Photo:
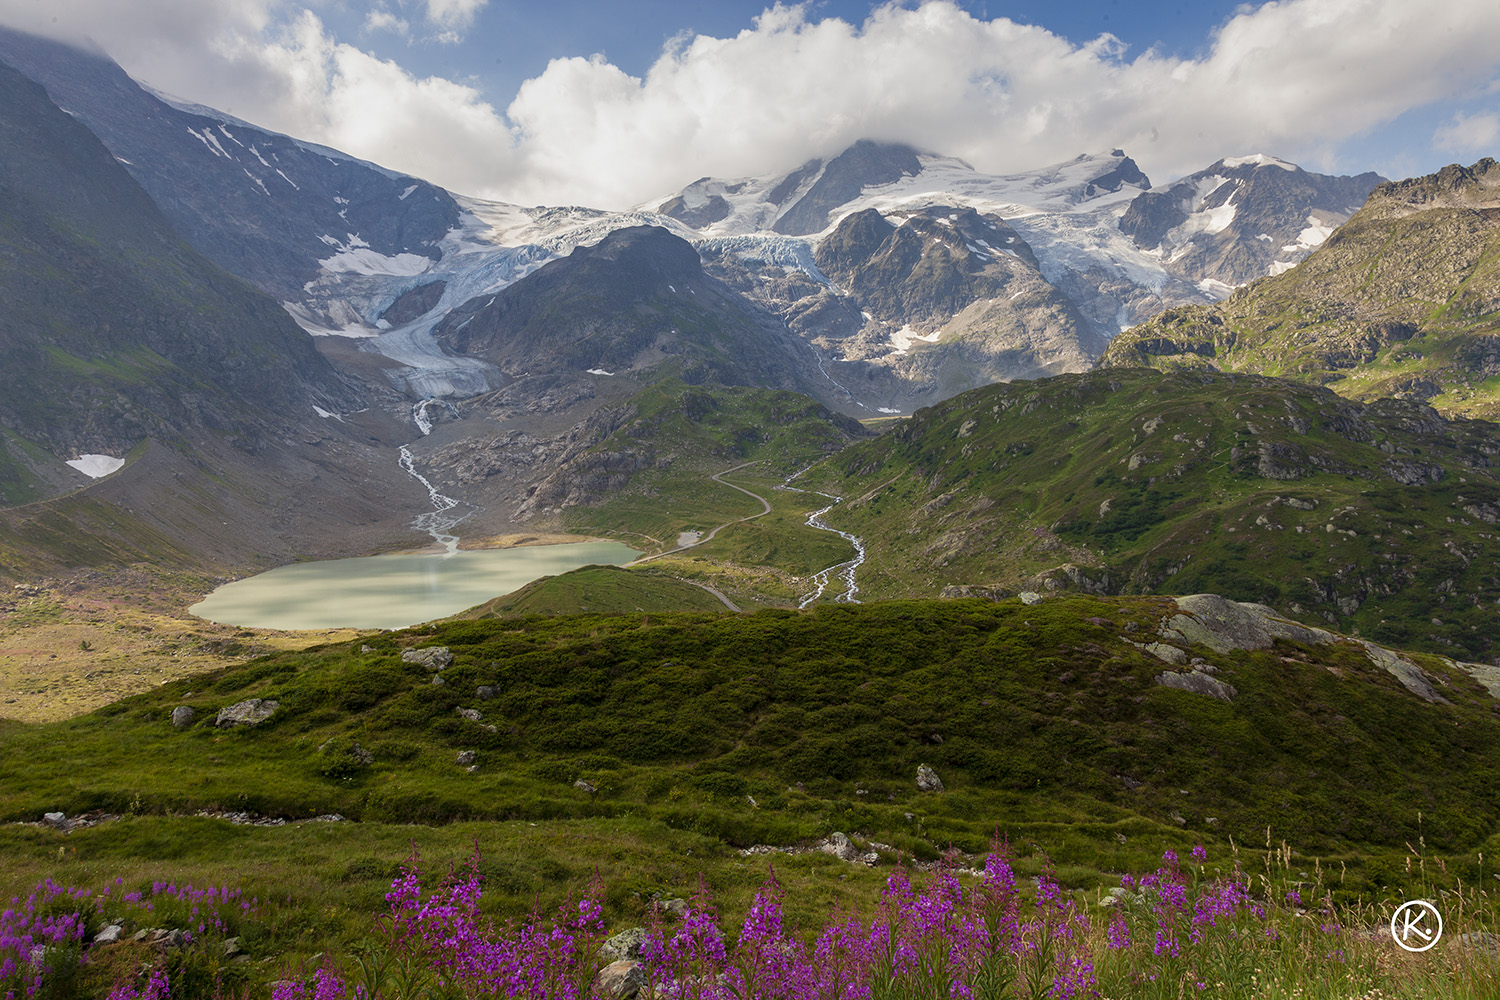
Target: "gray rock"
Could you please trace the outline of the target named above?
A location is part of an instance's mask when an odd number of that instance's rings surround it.
[[[462,766],[474,765],[477,761],[477,752],[473,750],[466,750],[457,753],[457,763]]]
[[[597,787],[585,779],[579,778],[573,783],[573,787],[581,790],[592,795],[598,791]]]
[[[1283,618],[1275,610],[1263,605],[1233,602],[1217,595],[1200,594],[1181,597],[1176,602],[1181,612],[1163,623],[1163,630],[1175,630],[1186,642],[1202,644],[1220,653],[1241,649],[1268,649],[1278,637],[1297,642],[1320,644],[1335,641],[1337,637],[1323,629],[1311,628]]]
[[[687,917],[689,909],[688,903],[680,898],[669,898],[661,901],[657,904],[662,911],[680,920]]]
[[[65,813],[61,812],[49,812],[44,814],[42,821],[43,824],[60,830],[66,831],[69,827]]]
[[[482,714],[478,710],[460,707],[456,709],[458,715],[467,720],[477,723],[481,722],[483,718]]]
[[[600,971],[596,980],[597,995],[627,1000],[637,996],[646,983],[646,976],[641,962],[632,960],[619,960],[610,963]]]
[[[601,960],[607,963],[611,963],[621,960],[637,960],[641,958],[641,949],[648,935],[646,929],[639,927],[633,927],[617,933],[606,940],[600,948],[599,953]]]
[[[359,651],[363,654],[368,654],[374,652],[374,648],[367,644],[362,644]]]
[[[446,682],[441,674],[434,674],[431,679],[431,684],[434,686],[443,686]]]
[[[1131,643],[1144,651],[1165,662],[1180,665],[1188,662],[1188,655],[1181,648],[1160,642],[1152,642],[1143,644]]]
[[[93,937],[93,945],[112,944],[117,942],[121,939],[123,928],[120,924],[110,924],[101,930]]]
[[[497,692],[495,687],[487,685],[477,687],[476,696],[479,700],[491,700],[496,697]]]
[[[1195,670],[1187,673],[1165,672],[1157,676],[1156,681],[1159,685],[1206,695],[1228,702],[1233,700],[1237,693],[1234,687],[1207,674]]]
[[[844,832],[834,832],[823,842],[819,846],[819,850],[847,862],[857,862],[860,853]]]
[[[223,944],[223,955],[227,958],[233,958],[243,953],[239,937],[232,937],[225,940]]]
[[[919,790],[929,792],[940,792],[944,791],[943,783],[936,773],[927,764],[920,764],[917,770],[916,781]]]
[[[191,722],[195,715],[195,710],[190,706],[183,705],[175,707],[171,714],[171,722],[174,727],[178,729],[186,728]]]
[[[1031,591],[1023,591],[1018,595],[1023,604],[1028,605],[1033,605],[1039,603],[1043,598],[1041,594]]]
[[[1364,648],[1371,662],[1396,677],[1408,690],[1429,702],[1448,704],[1449,702],[1435,691],[1425,674],[1417,664],[1392,651],[1365,640],[1356,639]]]
[[[255,726],[269,719],[279,707],[279,702],[272,700],[264,700],[257,698],[251,698],[220,710],[215,721],[216,727]]]
[[[420,665],[431,671],[441,670],[451,664],[453,658],[448,646],[435,646],[416,649],[404,650],[401,655],[401,661]]]

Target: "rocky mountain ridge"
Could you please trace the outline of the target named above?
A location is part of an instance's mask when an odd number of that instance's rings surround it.
[[[1115,339],[1101,362],[1102,366],[1209,367],[1282,376],[1332,386],[1338,393],[1360,399],[1394,396],[1428,402],[1449,414],[1500,415],[1500,395],[1490,382],[1500,371],[1500,274],[1493,260],[1500,243],[1500,167],[1487,158],[1468,168],[1453,165],[1431,176],[1380,185],[1362,209],[1296,269],[1248,285],[1220,304],[1171,310]]]

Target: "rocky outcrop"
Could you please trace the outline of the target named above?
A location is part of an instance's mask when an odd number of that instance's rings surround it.
[[[279,701],[251,698],[220,710],[215,721],[216,726],[222,728],[231,728],[239,726],[252,727],[269,720],[279,708]]]
[[[401,657],[402,662],[420,665],[431,671],[440,671],[452,663],[453,657],[449,648],[445,646],[435,646],[416,649],[407,649],[402,652]]]
[[[932,768],[924,763],[917,768],[916,781],[918,789],[925,792],[944,792],[943,782]]]

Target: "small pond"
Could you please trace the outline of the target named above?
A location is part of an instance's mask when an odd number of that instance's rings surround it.
[[[461,550],[452,554],[436,553],[397,554],[293,564],[224,585],[189,610],[194,615],[219,623],[286,630],[340,628],[401,628],[453,614],[519,588],[540,577],[562,573],[590,564],[620,565],[638,557],[640,553],[618,542],[586,542],[486,550]]]

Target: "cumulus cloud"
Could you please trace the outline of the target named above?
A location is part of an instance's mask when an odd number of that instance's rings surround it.
[[[1460,155],[1472,155],[1478,153],[1486,153],[1493,155],[1500,151],[1500,116],[1492,112],[1480,112],[1472,114],[1457,112],[1449,123],[1436,129],[1433,136],[1433,144],[1436,149]]]
[[[1200,168],[1220,156],[1261,150],[1319,160],[1337,143],[1431,102],[1489,80],[1500,62],[1491,40],[1500,36],[1500,5],[1465,0],[1435,7],[1392,0],[1289,0],[1240,13],[1218,31],[1206,58],[1186,61],[1147,52],[1131,57],[1107,34],[1080,46],[1033,25],[975,18],[949,2],[929,2],[916,9],[882,6],[862,26],[810,18],[807,7],[774,7],[733,39],[698,37],[668,50],[642,79],[633,79],[598,58],[558,60],[522,87],[507,113],[520,132],[529,177],[615,203],[638,196],[675,167],[674,185],[704,174],[758,172],[834,151],[863,136],[901,141],[966,158],[982,170],[1017,170],[1065,159],[1082,151],[1124,147],[1154,176],[1166,177]],[[607,177],[585,165],[611,164]]]
[[[408,21],[395,15],[388,10],[371,10],[367,15],[364,24],[365,32],[388,31],[404,36],[408,35],[410,31],[410,26]]]
[[[86,25],[136,75],[164,89],[462,191],[527,203],[579,203],[621,208],[671,191],[701,175],[771,174],[835,152],[862,137],[898,141],[967,159],[982,170],[1023,170],[1095,150],[1123,147],[1158,181],[1203,167],[1219,157],[1263,150],[1321,167],[1335,166],[1339,145],[1416,108],[1484,90],[1500,73],[1500,5],[1484,0],[1418,6],[1406,0],[1283,0],[1243,10],[1218,29],[1202,59],[1130,52],[1110,35],[1079,42],[1003,18],[976,18],[947,0],[877,7],[861,25],[817,16],[811,4],[771,6],[735,37],[677,36],[642,77],[631,76],[601,56],[557,59],[521,87],[502,113],[469,84],[416,75],[331,36],[321,19],[292,0],[166,0],[124,5],[115,0],[67,0],[48,9]],[[1458,115],[1434,134],[1434,145],[1465,143],[1468,150],[1494,143],[1500,125],[1492,113]],[[426,22],[444,33],[469,29],[486,0],[425,0]],[[39,15],[40,3],[0,0],[0,19],[14,23],[13,9]],[[396,29],[384,19],[371,19],[369,28]]]

